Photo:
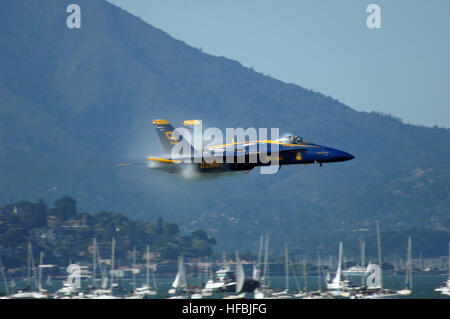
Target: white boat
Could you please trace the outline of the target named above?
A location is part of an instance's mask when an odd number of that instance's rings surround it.
[[[215,272],[215,279],[209,279],[206,283],[202,291],[205,293],[224,292],[228,291],[228,292],[236,290],[235,274],[232,270],[229,264],[224,262],[223,266]]]
[[[286,243],[284,244],[285,248],[285,288],[283,291],[279,291],[273,292],[269,295],[277,299],[289,299],[293,297],[294,296],[289,295],[289,265],[288,248]]]
[[[97,289],[93,290],[91,294],[87,295],[86,294],[86,298],[93,299],[120,299],[122,298],[113,295],[113,289],[111,288],[109,289]]]
[[[77,290],[76,286],[71,283],[67,281],[64,281],[63,283],[63,287],[57,290],[54,297],[55,298],[65,297],[75,295],[73,294],[78,294],[78,290]]]
[[[366,269],[363,267],[359,265],[356,265],[342,271],[342,275],[347,276],[364,276],[365,272],[366,274]]]
[[[411,294],[412,290],[412,266],[411,259],[412,247],[411,236],[409,236],[408,239],[407,259],[406,263],[405,284],[404,289],[398,290],[397,289],[397,294],[403,296],[407,296]]]
[[[263,287],[256,288],[253,293],[254,297],[254,299],[267,299],[270,297],[270,293],[271,291],[268,287],[262,286]]]
[[[339,249],[338,266],[335,277],[331,281],[326,283],[329,293],[334,296],[338,296],[345,297],[349,296],[348,292],[344,291],[348,288],[348,283],[342,279],[342,262],[343,248],[343,244],[341,241],[339,244]]]
[[[261,283],[260,287],[256,288],[253,292],[254,299],[268,299],[273,291],[268,285],[269,281],[269,271],[268,256],[268,252],[269,236],[267,233],[266,238],[265,244],[264,265],[263,276],[261,279]]]
[[[106,271],[101,267],[99,249],[94,238],[94,250],[99,262],[100,272],[101,270],[102,282],[101,289],[93,289],[90,294],[82,296],[88,299],[121,299],[121,297],[115,296],[113,292],[118,285],[114,283],[114,278],[115,270],[114,272],[115,264],[115,239],[113,236],[112,240],[111,261],[111,269],[109,272],[110,276],[109,285],[109,289],[106,288],[108,283],[108,277]]]
[[[350,299],[379,299],[391,297],[397,295],[397,292],[384,289],[380,290],[367,290],[363,291],[351,296]]]
[[[237,250],[236,253],[236,264],[235,275],[236,279],[235,292],[236,294],[232,295],[228,295],[223,298],[226,299],[241,299],[245,298],[245,293],[240,293],[243,287],[245,279],[245,275],[242,263],[239,257],[238,252]]]
[[[333,298],[333,296],[327,292],[323,292],[321,289],[322,285],[321,280],[321,261],[319,252],[317,252],[317,265],[318,285],[318,290],[305,293],[302,299],[329,299]]]
[[[132,295],[128,298],[133,299],[144,299],[157,294],[157,291],[150,286],[150,256],[149,247],[147,244],[146,251],[146,283],[140,287],[136,287],[135,278],[136,267],[135,262],[135,248],[133,251],[133,287],[134,287]],[[153,280],[155,288],[156,286],[156,282],[153,274]]]
[[[35,291],[36,292],[32,292],[20,291],[10,296],[10,298],[21,299],[46,299],[48,298],[48,294]]]
[[[182,295],[176,295],[168,297],[168,299],[187,299],[187,297]]]
[[[449,271],[448,278],[444,286],[439,287],[434,289],[434,291],[441,292],[441,294],[448,295],[450,295],[450,242],[448,243],[449,247],[449,251],[448,262]]]
[[[327,293],[320,290],[318,291],[314,291],[310,292],[301,298],[304,299],[333,299],[333,296]]]
[[[157,293],[157,291],[152,289],[152,287],[147,285],[144,285],[141,287],[136,288],[135,294],[140,295],[144,296],[142,297],[151,296],[155,296]]]
[[[182,255],[179,257],[178,264],[178,270],[175,278],[172,284],[172,288],[170,289],[169,289],[168,293],[172,295],[167,299],[186,299],[186,296],[182,295],[185,291],[187,287],[186,276],[184,265],[184,259]]]
[[[299,290],[298,293],[294,294],[294,297],[297,298],[303,298],[308,296],[307,281],[306,263],[306,261],[307,260],[303,259],[303,275],[304,285],[303,290]]]
[[[202,293],[198,292],[192,294],[191,295],[190,299],[203,299],[203,297]]]
[[[11,295],[10,298],[20,299],[24,298],[25,299],[47,299],[49,296],[47,292],[43,289],[40,282],[40,277],[38,282],[36,278],[36,272],[35,268],[34,259],[30,242],[28,242],[28,257],[27,266],[28,270],[27,271],[27,279],[28,287],[30,287],[31,277],[30,278],[31,272],[31,268],[33,272],[33,276],[37,290],[38,291],[27,291],[21,290],[18,292]],[[40,257],[40,264],[42,264],[43,255],[41,252]]]
[[[379,227],[379,223],[377,219],[376,223],[377,235],[378,257],[378,264],[368,264],[367,269],[366,288],[359,291],[354,295],[350,297],[353,299],[377,299],[390,297],[398,295],[396,291],[383,288],[383,277],[381,265],[382,265],[381,244],[380,232]]]
[[[233,295],[229,295],[224,297],[223,299],[245,299],[246,295],[245,291],[244,293]]]

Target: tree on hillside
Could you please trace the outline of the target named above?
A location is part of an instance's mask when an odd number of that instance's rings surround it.
[[[69,219],[77,216],[76,202],[73,198],[66,196],[54,202],[54,208],[50,209],[50,212],[59,218],[63,220]]]

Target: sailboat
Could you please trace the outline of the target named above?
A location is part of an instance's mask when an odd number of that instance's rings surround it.
[[[138,271],[138,269],[136,267],[136,247],[133,247],[133,252],[132,254],[133,262],[131,270],[132,272],[132,284],[133,288],[132,292],[130,296],[125,297],[125,299],[143,299],[143,296],[141,295],[136,294],[136,274]]]
[[[5,274],[4,267],[1,255],[0,256],[0,272],[2,276],[3,284],[4,282],[5,291],[6,295],[1,297],[0,298],[1,299],[9,299],[9,289],[8,282],[7,278]]]
[[[148,298],[149,296],[153,296],[157,294],[156,285],[156,281],[153,273],[152,272],[153,277],[153,281],[154,289],[150,286],[150,256],[149,247],[147,244],[146,251],[146,282],[143,286],[135,288],[135,292],[133,293],[137,296],[141,296],[143,298]]]
[[[257,263],[253,265],[253,271],[252,276],[253,280],[258,281],[258,283],[261,279],[261,262],[263,246],[263,236],[260,236],[260,244],[258,254],[258,259]]]
[[[206,285],[209,281],[210,284],[214,282],[212,278],[213,277],[212,270],[210,273],[209,268],[209,263],[207,258],[206,256],[205,267],[205,287],[201,289],[202,298],[203,297],[208,297],[212,296],[213,292],[213,289],[207,288],[206,289]]]
[[[39,291],[40,283],[38,283],[37,279],[36,272],[33,255],[32,251],[31,244],[32,243],[28,242],[28,255],[27,286],[26,291],[21,290],[18,292],[10,296],[12,298],[17,298],[40,299],[44,299],[48,298],[48,294],[43,292]],[[31,287],[30,283],[31,281],[30,273],[32,268],[35,284],[35,288],[36,286],[37,291],[28,291]]]
[[[170,289],[169,289],[168,293],[173,295],[168,299],[186,299],[186,296],[182,295],[186,290],[187,284],[186,279],[186,275],[184,265],[184,260],[183,255],[181,255],[178,260],[178,270],[175,278],[172,284],[172,288]]]
[[[335,296],[349,297],[349,293],[345,291],[344,291],[347,287],[348,289],[348,284],[341,278],[342,276],[342,266],[343,248],[343,244],[341,241],[339,244],[339,249],[338,266],[335,277],[329,282],[327,282],[327,288],[332,295]]]
[[[399,290],[398,289],[397,294],[404,296],[407,296],[411,294],[412,290],[412,268],[411,255],[412,245],[411,236],[409,236],[408,239],[407,259],[406,263],[405,284],[405,285],[404,289]]]
[[[331,295],[327,294],[326,292],[322,292],[321,287],[322,287],[321,278],[321,264],[320,255],[318,251],[317,254],[317,265],[318,285],[318,289],[317,291],[309,292],[305,297],[304,295],[303,299],[318,299],[331,298]]]
[[[383,286],[382,257],[381,252],[381,242],[379,225],[379,221],[377,219],[376,224],[377,239],[378,253],[378,265],[374,264],[369,264],[366,271],[368,275],[367,280],[366,289],[361,289],[360,292],[353,296],[354,298],[373,299],[383,298],[392,296],[397,295],[397,292],[393,290],[384,289]]]
[[[254,299],[263,299],[268,298],[269,294],[273,291],[269,287],[269,270],[268,257],[268,253],[269,235],[266,235],[265,248],[264,265],[263,276],[261,279],[261,283],[260,287],[256,288],[254,291]]]
[[[291,298],[293,297],[288,294],[289,288],[289,267],[288,248],[286,243],[284,244],[285,248],[285,290],[278,292],[274,292],[270,295],[277,298],[278,299],[284,299]]]
[[[91,295],[86,296],[93,299],[121,299],[113,295],[113,290],[116,286],[114,283],[114,278],[115,256],[115,239],[113,236],[112,240],[111,259],[110,281],[110,285],[109,289],[106,289],[108,281],[107,275],[101,266],[98,245],[94,248],[99,261],[99,266],[101,271],[102,277],[102,284],[101,289],[94,289]]]
[[[297,294],[294,294],[294,297],[299,298],[307,297],[308,296],[307,283],[307,278],[306,265],[306,261],[304,257],[303,262],[303,273],[304,285],[303,290],[299,291]]]
[[[434,291],[441,292],[441,294],[448,295],[450,296],[450,242],[448,243],[449,247],[449,252],[448,263],[449,271],[448,278],[445,284],[445,286],[439,287],[434,289]]]
[[[238,254],[238,251],[236,251],[236,268],[235,272],[236,282],[236,291],[235,289],[236,294],[234,295],[229,295],[224,297],[224,299],[244,299],[246,294],[245,292],[241,293],[242,289],[244,285],[245,277],[243,266]]]
[[[190,299],[203,299],[202,288],[202,270],[199,264],[197,264],[198,272],[198,286],[194,288],[194,289],[190,297]]]

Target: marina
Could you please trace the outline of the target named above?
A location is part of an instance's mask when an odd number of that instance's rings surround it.
[[[67,268],[68,276],[64,278],[47,274],[45,270],[52,268],[43,263],[43,254],[41,254],[38,266],[32,257],[32,246],[28,245],[28,259],[25,276],[13,278],[6,270],[0,257],[0,295],[2,299],[349,299],[449,299],[450,265],[447,273],[426,273],[411,266],[412,240],[408,237],[407,256],[403,271],[390,271],[384,274],[379,265],[373,263],[365,264],[363,258],[357,272],[354,266],[344,269],[343,260],[343,242],[338,245],[338,261],[335,270],[323,263],[318,251],[315,265],[308,264],[309,272],[304,259],[301,264],[290,259],[287,244],[284,248],[284,263],[270,263],[268,253],[269,239],[266,235],[265,242],[264,262],[262,264],[262,240],[257,263],[242,262],[236,250],[234,260],[226,260],[225,253],[221,262],[213,263],[187,263],[182,255],[178,259],[176,273],[158,273],[156,264],[150,265],[149,246],[146,246],[145,265],[138,265],[136,261],[136,250],[132,249],[132,267],[115,269],[115,240],[112,241],[110,265],[104,265],[104,261],[100,259],[97,242],[93,240],[93,253],[92,266],[71,264]],[[99,270],[101,278],[96,278]],[[258,269],[263,269],[262,275]]]
[[[411,294],[407,296],[397,295],[386,297],[390,299],[450,299],[450,295],[443,294],[439,291],[434,290],[447,280],[447,275],[416,275],[414,278],[414,288]],[[174,278],[165,277],[156,279],[159,289],[156,294],[146,297],[146,299],[165,299],[169,296],[167,292],[171,287]],[[385,287],[391,289],[398,289],[404,285],[404,275],[389,275],[385,277]],[[133,285],[132,279],[122,279],[118,282],[124,294],[121,295],[118,288],[117,292],[117,298],[130,298]],[[48,290],[48,294],[47,298],[53,298],[57,290],[64,286],[64,280],[54,280],[50,286],[44,284],[44,288]],[[271,278],[272,286],[275,289],[283,289],[285,284],[285,276],[275,276]],[[317,291],[317,276],[307,276],[306,279],[309,291]],[[209,296],[203,296],[202,299],[223,299],[224,293],[214,293]],[[88,282],[82,281],[82,287],[79,291],[89,291],[89,286]],[[187,280],[188,285],[195,285],[199,278],[192,277]],[[26,287],[26,281],[16,281],[18,289]],[[288,292],[293,296],[289,299],[304,299],[301,297],[295,297],[296,291],[293,289]],[[82,294],[81,296],[77,295],[72,298],[76,299],[88,299],[90,296]],[[245,299],[254,299],[254,293],[246,293]],[[0,294],[5,294],[4,282],[1,282]],[[136,281],[138,285],[145,284],[145,277]],[[289,283],[292,287],[295,287],[295,278],[290,278]],[[332,296],[332,298],[341,299],[347,299],[344,297]],[[22,298],[30,298],[30,296],[25,296]],[[326,288],[322,287],[323,291]]]

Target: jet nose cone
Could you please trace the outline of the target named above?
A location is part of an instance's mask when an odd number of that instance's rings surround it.
[[[333,158],[333,160],[337,162],[352,160],[355,157],[351,154],[343,151],[338,150],[334,150],[333,154],[332,152]]]
[[[351,160],[355,158],[352,154],[344,152],[341,152],[340,157],[342,161],[346,161]]]
[[[318,151],[317,154],[320,158],[316,162],[339,162],[351,160],[355,158],[355,156],[351,154],[337,149],[329,148],[323,148]]]

